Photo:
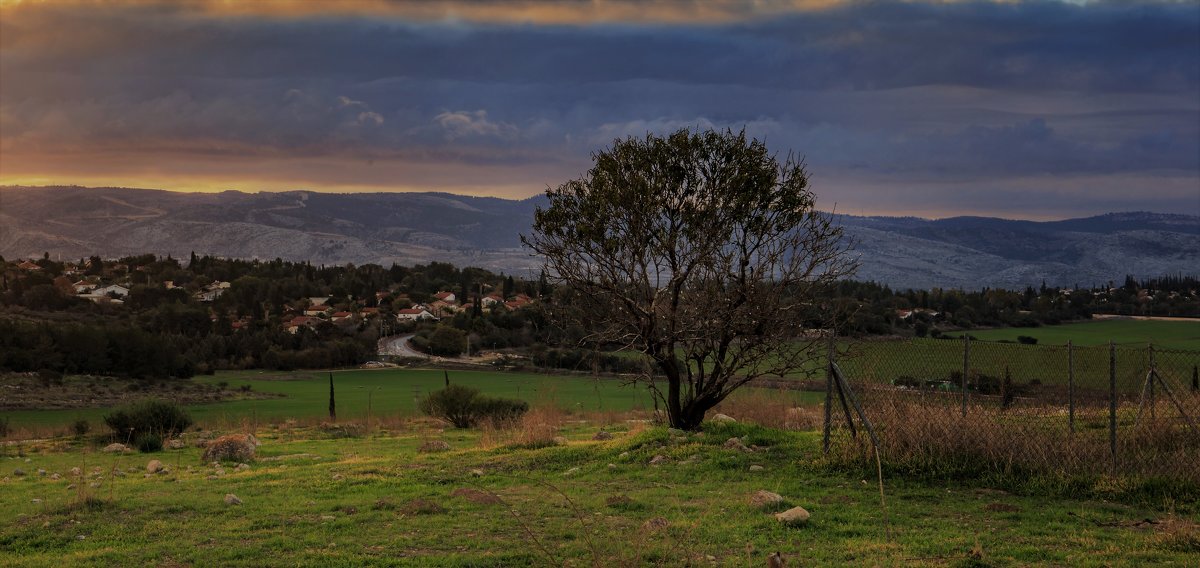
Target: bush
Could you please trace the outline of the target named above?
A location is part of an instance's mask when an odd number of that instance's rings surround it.
[[[1022,335],[1018,335],[1017,339],[1020,344],[1031,345],[1035,345],[1038,343],[1038,339],[1035,337]]]
[[[514,420],[524,414],[528,409],[528,404],[523,401],[482,396],[477,389],[456,385],[450,385],[444,389],[432,393],[420,402],[420,410],[427,415],[446,420],[459,428],[468,428],[476,425],[485,420],[495,423]]]
[[[10,422],[8,417],[0,417],[0,438],[4,438],[8,436],[10,432]]]
[[[256,452],[257,440],[251,435],[226,435],[214,440],[207,445],[202,457],[203,462],[224,461],[230,461],[245,462],[253,460]]]
[[[152,453],[162,451],[163,447],[163,441],[161,435],[154,433],[145,433],[138,436],[133,443],[140,453]]]
[[[80,437],[84,436],[90,432],[91,426],[89,422],[85,419],[78,419],[73,422],[72,427],[75,436]]]
[[[186,411],[176,403],[166,401],[146,400],[116,411],[103,417],[106,424],[118,437],[124,436],[132,440],[138,439],[140,435],[152,433],[161,436],[172,436],[180,433],[192,425],[192,420]]]

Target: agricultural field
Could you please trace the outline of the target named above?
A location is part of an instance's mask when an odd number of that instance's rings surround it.
[[[447,374],[453,383],[476,388],[488,395],[519,399],[534,404],[549,404],[568,411],[620,411],[653,409],[653,402],[645,387],[624,385],[620,379],[516,372],[386,368],[382,369],[333,371],[337,414],[340,419],[364,419],[370,412],[376,416],[417,414],[416,402],[428,393],[443,388]],[[285,373],[253,371],[231,371],[191,379],[199,384],[221,385],[237,394],[244,386],[254,393],[279,395],[271,398],[248,398],[185,406],[198,423],[235,424],[243,421],[262,422],[289,419],[318,419],[328,416],[329,372],[298,371]],[[103,428],[102,418],[112,407],[78,409],[0,411],[0,417],[8,417],[12,429],[45,429],[64,428],[77,419],[89,420],[95,428]],[[793,400],[798,404],[817,404],[821,398],[818,394],[788,391],[779,395]]]
[[[1008,328],[985,330],[973,330],[969,332],[972,336],[984,341],[1016,341],[1018,336],[1028,336],[1037,338],[1040,345],[1065,345],[1069,341],[1079,346],[1107,345],[1110,340],[1121,346],[1138,347],[1154,344],[1156,348],[1176,350],[1200,350],[1200,318],[1193,322],[1178,321],[1117,319],[1108,319],[1033,328]],[[961,333],[949,334],[953,337],[960,337]]]
[[[447,430],[428,420],[390,420],[364,435],[336,438],[321,428],[266,422],[255,432],[262,443],[256,459],[245,466],[204,464],[192,442],[213,432],[188,433],[188,447],[151,454],[101,454],[92,443],[60,441],[6,448],[0,463],[0,566],[220,565],[225,566],[684,566],[766,566],[768,554],[779,552],[791,566],[832,565],[979,566],[1063,565],[1078,566],[1193,566],[1200,544],[1196,503],[1165,497],[1125,500],[1120,483],[1102,482],[1055,493],[1007,489],[980,482],[926,481],[886,475],[886,514],[872,472],[834,467],[821,456],[818,434],[707,422],[702,433],[684,434],[617,417],[580,420],[545,412],[539,420],[552,422],[564,438],[555,442],[512,444],[476,430]],[[806,523],[786,525],[771,515],[799,505],[812,514]],[[752,496],[763,490],[781,495],[782,503],[755,504]],[[428,454],[420,449],[431,441],[446,442],[450,450]],[[166,473],[145,474],[149,459],[162,460]],[[726,447],[734,436],[756,451]],[[614,435],[609,441],[592,440],[601,427]]]

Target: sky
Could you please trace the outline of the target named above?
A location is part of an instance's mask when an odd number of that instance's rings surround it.
[[[194,0],[0,0],[0,185],[106,185],[194,191],[434,191],[527,198],[587,172],[594,154],[619,138],[691,128],[744,129],[780,154],[804,157],[821,207],[843,213],[939,217],[968,214],[1045,220],[1133,210],[1200,214],[1200,2],[1080,2],[730,0],[570,0],[548,3],[513,0],[345,0]]]

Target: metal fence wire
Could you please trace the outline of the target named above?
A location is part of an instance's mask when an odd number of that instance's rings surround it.
[[[1166,350],[1147,345],[1045,346],[960,340],[862,341],[831,353],[829,371],[841,373],[877,433],[883,459],[899,464],[953,464],[1001,470],[1049,471],[1070,474],[1140,475],[1200,482],[1200,351]],[[830,392],[833,410],[827,414],[827,432],[831,432],[834,451],[860,451],[865,443],[842,414],[837,395]]]

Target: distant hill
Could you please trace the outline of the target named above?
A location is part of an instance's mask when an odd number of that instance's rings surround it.
[[[94,254],[109,256],[149,252],[183,257],[193,251],[231,257],[306,260],[321,264],[357,263],[410,264],[436,260],[519,273],[537,269],[539,262],[520,247],[519,234],[528,232],[535,206],[544,202],[542,196],[520,201],[436,193],[388,193],[336,194],[301,191],[270,193],[183,193],[144,189],[60,187],[0,187],[0,254],[8,258],[49,254],[71,259]],[[961,287],[1020,287],[1039,284],[1088,285],[1122,279],[1126,273],[1144,276],[1200,272],[1200,216],[1136,212],[1048,222],[966,217],[931,220],[915,218],[837,216],[854,240],[862,263],[858,278],[876,280],[898,288]]]

